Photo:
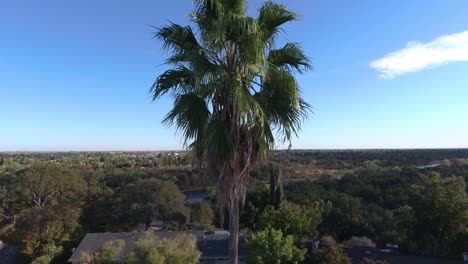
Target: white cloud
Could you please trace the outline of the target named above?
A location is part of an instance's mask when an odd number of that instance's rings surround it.
[[[374,68],[380,73],[380,77],[387,79],[390,79],[406,73],[420,71],[428,68],[442,65],[447,63],[464,61],[468,62],[468,31],[467,31],[439,37],[432,41],[427,43],[414,42],[408,42],[407,47],[387,55],[370,63],[370,67]]]

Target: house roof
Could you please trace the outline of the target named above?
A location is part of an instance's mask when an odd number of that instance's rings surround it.
[[[125,247],[114,257],[114,261],[118,261],[128,254],[135,242],[146,235],[146,232],[127,232],[123,233],[88,233],[73,253],[68,262],[79,262],[81,254],[85,252],[93,252],[99,249],[106,241],[121,240],[125,240]],[[194,235],[197,239],[197,247],[201,254],[201,259],[209,259],[228,258],[229,254],[229,237],[224,235],[205,235],[205,231],[185,231],[163,232],[156,231],[156,232],[148,231],[153,234],[158,238],[172,238],[180,234],[189,235]],[[247,238],[241,235],[239,243],[239,256],[243,256],[244,252],[243,245]]]
[[[212,235],[204,237],[197,239],[197,246],[198,250],[202,253],[201,259],[208,259],[229,258],[229,237],[225,236],[219,236]],[[245,253],[244,248],[244,244],[248,237],[242,236],[239,240],[239,256],[243,256]]]
[[[124,256],[128,254],[132,247],[132,246],[136,241],[145,236],[145,232],[135,233],[131,233],[125,232],[123,233],[88,233],[83,239],[79,245],[75,250],[69,260],[69,262],[79,262],[82,253],[94,252],[100,248],[104,243],[108,241],[121,240],[125,241],[125,245],[123,249],[114,257],[114,260],[121,260]]]

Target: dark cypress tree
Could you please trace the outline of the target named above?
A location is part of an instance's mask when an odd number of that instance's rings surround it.
[[[270,204],[274,206],[277,210],[283,199],[283,192],[282,175],[282,171],[279,165],[275,163],[270,163],[267,165],[270,178]]]

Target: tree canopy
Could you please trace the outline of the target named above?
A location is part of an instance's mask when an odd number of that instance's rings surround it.
[[[18,235],[24,237],[28,237],[27,243],[23,249],[24,253],[31,255],[40,255],[44,254],[41,244],[54,245],[58,245],[65,240],[69,239],[68,234],[79,226],[79,219],[86,189],[86,184],[84,180],[77,171],[58,164],[47,162],[39,162],[19,173],[12,186],[14,191],[9,194],[14,196],[17,211],[15,229]]]
[[[282,202],[277,210],[272,206],[268,207],[263,213],[258,224],[259,227],[264,227],[270,226],[281,231],[286,235],[291,235],[298,241],[304,238],[313,238],[316,234],[316,228],[321,221],[321,215],[326,206],[322,203],[318,203],[313,207],[303,205],[299,205],[288,201]]]
[[[352,264],[352,260],[348,257],[342,248],[338,246],[335,246],[324,249],[321,249],[313,255],[311,263],[314,264],[328,264],[332,263],[337,264]]]
[[[195,237],[186,235],[179,235],[172,239],[167,239],[157,240],[153,234],[148,234],[142,239],[136,242],[128,255],[124,259],[123,263],[128,264],[137,264],[141,263],[152,264],[194,264],[198,263],[201,253],[197,250]]]
[[[281,230],[276,230],[268,226],[266,229],[253,235],[251,239],[246,242],[245,247],[247,252],[246,261],[247,264],[275,264],[298,263],[304,259],[306,251],[306,249],[302,249],[296,246],[292,235],[284,236]]]

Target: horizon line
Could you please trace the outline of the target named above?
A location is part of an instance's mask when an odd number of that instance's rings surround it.
[[[158,150],[155,149],[151,150],[0,150],[0,153],[81,153],[92,153],[115,152],[172,152],[189,152],[189,150],[181,149],[172,149]],[[291,151],[334,151],[373,150],[453,150],[461,150],[468,149],[468,147],[393,147],[389,148],[292,148]],[[274,149],[271,151],[286,151],[286,148],[279,148],[278,149]]]

